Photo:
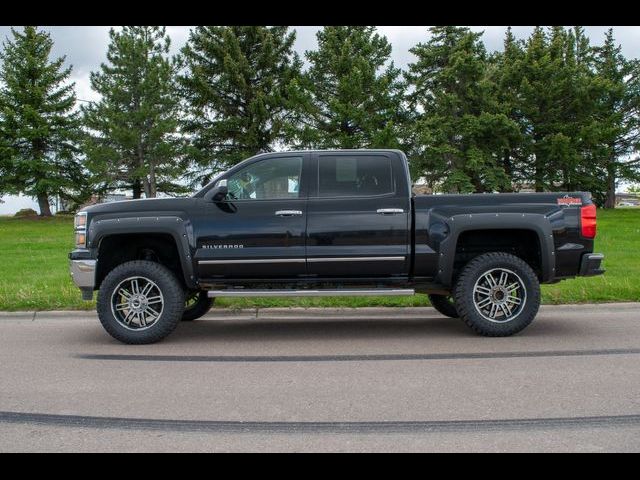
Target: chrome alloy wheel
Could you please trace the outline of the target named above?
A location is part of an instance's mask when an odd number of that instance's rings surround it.
[[[111,310],[116,320],[125,328],[138,331],[150,328],[161,317],[164,307],[164,298],[157,284],[148,278],[139,276],[134,276],[126,279],[119,283],[112,293],[111,300]]]
[[[526,302],[526,288],[521,278],[513,271],[503,268],[496,268],[483,273],[475,283],[473,291],[473,300],[475,308],[482,317],[489,321],[497,323],[506,323],[516,318],[522,311]]]

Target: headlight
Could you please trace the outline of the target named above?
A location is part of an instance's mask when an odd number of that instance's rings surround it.
[[[75,217],[74,223],[75,233],[75,244],[76,248],[86,248],[87,238],[86,239],[87,219],[87,212],[79,212]]]

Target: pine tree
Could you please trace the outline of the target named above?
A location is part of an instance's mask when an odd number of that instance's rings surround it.
[[[592,147],[593,109],[596,91],[592,69],[591,48],[581,26],[568,31],[559,26],[550,28],[546,33],[542,27],[536,27],[526,43],[525,52],[520,64],[521,82],[518,92],[518,109],[521,113],[521,130],[524,136],[524,176],[536,191],[571,191],[590,188],[588,165],[589,152]]]
[[[83,106],[84,122],[88,130],[84,145],[88,165],[94,176],[94,183],[102,186],[99,190],[108,190],[116,188],[132,188],[134,198],[139,198],[143,192],[146,197],[155,197],[158,192],[181,192],[185,189],[175,182],[184,170],[182,163],[183,150],[178,121],[180,106],[176,91],[176,79],[179,66],[176,59],[169,58],[170,41],[164,27],[150,26],[123,27],[121,31],[110,30],[110,42],[107,54],[108,63],[103,63],[99,71],[90,73],[91,87],[102,97],[99,101],[88,106]]]
[[[83,170],[78,160],[77,142],[79,133],[79,120],[74,108],[76,100],[73,83],[68,83],[72,67],[63,68],[65,57],[53,60],[49,59],[53,43],[49,34],[32,26],[26,26],[22,32],[12,29],[12,39],[5,40],[0,57],[0,153],[0,191],[15,194],[22,193],[36,198],[43,216],[51,216],[50,197],[55,196],[78,202],[86,191]]]
[[[603,46],[595,49],[597,75],[600,83],[600,95],[596,104],[596,115],[598,120],[596,137],[598,140],[591,166],[592,176],[596,167],[600,167],[603,196],[602,202],[606,208],[615,208],[615,191],[618,180],[640,181],[640,158],[632,156],[640,150],[640,61],[625,59],[621,52],[621,46],[616,46],[612,29],[607,32]]]
[[[385,37],[377,34],[374,26],[327,26],[317,33],[318,49],[304,53],[310,65],[302,78],[299,101],[300,109],[300,123],[296,142],[302,147],[325,148],[399,148],[400,129],[403,119],[403,101],[404,87],[399,69],[390,61],[391,46]]]
[[[504,48],[502,52],[495,52],[490,58],[489,72],[490,80],[495,82],[497,110],[507,116],[517,127],[517,132],[512,135],[502,152],[501,165],[505,173],[511,179],[511,185],[504,190],[518,189],[526,180],[524,169],[526,161],[526,155],[524,147],[523,125],[524,121],[519,102],[519,91],[522,80],[522,73],[521,66],[524,54],[524,46],[522,41],[516,39],[510,26],[505,33]]]
[[[412,109],[420,113],[414,125],[416,145],[416,151],[412,154],[414,164],[419,164],[421,170],[432,188],[458,192],[510,190],[510,180],[502,164],[504,153],[511,148],[511,144],[518,135],[518,126],[502,112],[496,93],[495,84],[490,75],[489,64],[484,46],[480,38],[483,33],[475,33],[466,28],[456,27],[432,27],[430,31],[432,35],[428,42],[419,44],[410,50],[419,59],[410,65],[407,77],[413,90],[409,96]]]
[[[262,26],[200,26],[191,31],[187,45],[182,50],[186,71],[180,78],[183,97],[186,103],[187,114],[184,123],[184,131],[190,138],[191,154],[196,161],[198,169],[194,175],[196,181],[205,184],[215,172],[233,165],[250,156],[263,152],[270,151],[287,140],[293,113],[291,93],[296,83],[302,63],[293,51],[295,32],[290,32],[287,26],[266,27]]]

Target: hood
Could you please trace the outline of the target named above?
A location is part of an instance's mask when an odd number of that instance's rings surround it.
[[[92,215],[101,214],[116,214],[120,213],[125,214],[140,212],[152,212],[156,213],[165,212],[175,212],[193,208],[198,200],[194,198],[189,197],[187,198],[156,198],[129,200],[112,202],[93,205],[82,209]]]

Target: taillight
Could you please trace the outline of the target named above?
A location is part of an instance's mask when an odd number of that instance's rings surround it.
[[[596,235],[596,206],[592,204],[581,207],[581,232],[583,237],[590,238],[594,238]]]

